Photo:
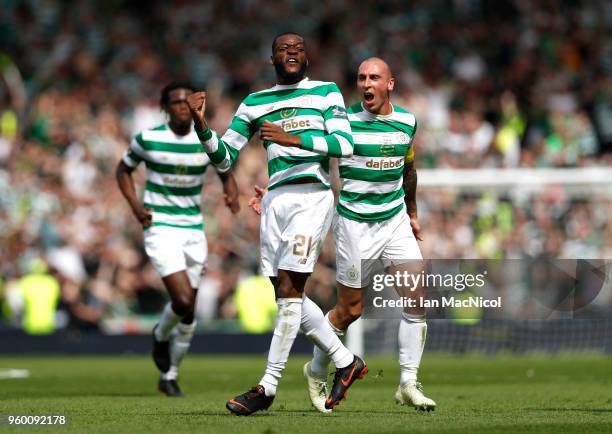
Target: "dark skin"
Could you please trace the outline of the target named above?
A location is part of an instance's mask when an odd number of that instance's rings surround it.
[[[186,271],[182,270],[162,278],[170,296],[173,310],[178,315],[183,317],[182,322],[188,324],[193,323],[193,315],[196,293],[196,288],[192,288]],[[189,134],[191,130],[192,119],[187,100],[192,91],[188,89],[181,88],[172,90],[169,94],[168,102],[161,107],[169,116],[169,127],[176,134],[182,136]],[[152,210],[142,205],[136,194],[132,173],[134,169],[120,161],[116,170],[116,177],[119,188],[129,205],[134,215],[144,228],[150,227],[152,223]],[[229,171],[223,174],[219,174],[223,184],[226,204],[235,215],[239,210],[238,191],[234,176]]]
[[[275,67],[277,83],[281,85],[289,85],[297,83],[304,78],[308,61],[304,40],[300,35],[288,34],[277,38],[275,42],[272,55],[269,62]],[[270,278],[275,290],[276,298],[301,298],[305,284],[311,273],[300,273],[292,271],[278,269],[278,276]],[[260,128],[260,136],[262,140],[273,142],[282,146],[301,147],[301,140],[299,136],[287,133],[279,126],[266,120]],[[196,92],[187,98],[195,126],[197,131],[203,131],[209,128],[205,117],[206,97],[205,92]],[[317,182],[303,177],[299,182]]]

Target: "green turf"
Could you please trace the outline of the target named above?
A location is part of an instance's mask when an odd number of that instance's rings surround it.
[[[207,433],[311,433],[315,432],[346,433],[427,433],[562,432],[612,432],[612,359],[600,356],[532,357],[524,358],[468,356],[443,356],[426,354],[420,376],[427,394],[437,401],[439,407],[434,413],[424,414],[395,404],[393,398],[398,379],[398,370],[394,357],[368,358],[371,374],[354,386],[348,398],[329,416],[319,414],[310,407],[301,373],[304,358],[291,357],[272,410],[248,417],[234,417],[223,408],[227,399],[256,383],[264,369],[265,357],[188,357],[182,368],[181,384],[188,397],[182,399],[165,398],[155,392],[156,374],[150,361],[143,357],[64,357],[0,358],[0,370],[14,368],[30,370],[31,376],[26,379],[0,380],[0,414],[67,414],[70,423],[63,427],[0,427],[0,431],[27,432],[158,433],[192,432]]]

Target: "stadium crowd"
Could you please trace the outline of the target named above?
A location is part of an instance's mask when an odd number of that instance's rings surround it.
[[[133,134],[166,121],[158,106],[159,90],[169,81],[187,80],[207,90],[212,127],[221,133],[226,129],[240,100],[248,93],[268,86],[273,79],[273,69],[267,64],[272,36],[288,27],[305,35],[311,54],[309,76],[339,83],[348,105],[360,100],[354,89],[356,67],[362,59],[375,54],[389,61],[398,79],[395,102],[411,110],[419,120],[415,144],[417,168],[542,167],[610,166],[612,134],[612,44],[606,31],[612,26],[612,6],[607,2],[522,1],[484,2],[464,0],[424,2],[362,1],[357,8],[348,1],[311,2],[300,0],[270,3],[264,0],[152,2],[113,1],[101,8],[93,1],[5,1],[0,11],[0,209],[0,324],[11,327],[19,326],[28,308],[20,282],[29,275],[47,275],[60,286],[55,327],[99,328],[103,320],[158,313],[165,296],[160,279],[144,255],[141,230],[115,185],[114,169]],[[562,257],[612,257],[612,203],[609,196],[575,198],[559,186],[517,201],[495,193],[466,194],[454,189],[418,194],[420,220],[424,230],[423,256],[433,258],[515,257],[545,254]],[[241,213],[234,218],[223,205],[221,184],[210,168],[202,199],[209,248],[208,271],[199,292],[198,318],[235,318],[238,312],[232,297],[240,281],[257,273],[259,218],[245,206],[255,184],[267,185],[264,151],[256,138],[242,154],[235,172],[243,200]],[[334,247],[328,238],[312,283],[312,296],[328,307],[334,302]]]

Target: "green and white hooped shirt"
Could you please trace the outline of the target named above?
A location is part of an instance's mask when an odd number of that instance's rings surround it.
[[[240,151],[266,120],[275,123],[291,134],[298,135],[302,138],[302,148],[282,146],[266,140],[263,145],[267,152],[267,160],[270,190],[299,178],[314,177],[329,188],[329,157],[343,157],[353,155],[353,142],[343,98],[335,83],[310,80],[306,78],[292,85],[276,85],[269,89],[248,95],[240,105],[226,133],[220,138],[210,129],[197,133],[212,163],[222,172],[234,164]]]
[[[362,104],[358,103],[348,108],[348,116],[355,145],[353,158],[343,158],[339,160],[339,171],[342,185],[337,209],[339,214],[347,218],[361,222],[378,222],[387,220],[405,209],[403,183],[404,162],[413,162],[414,156],[412,142],[417,126],[415,115],[395,105],[390,115],[374,115],[363,108]]]
[[[122,159],[127,166],[134,168],[144,161],[146,168],[146,181],[143,201],[143,205],[152,209],[153,216],[152,227],[165,226],[188,229],[203,230],[203,219],[200,206],[201,201],[200,197],[206,169],[210,162],[209,158],[202,150],[202,146],[197,135],[193,130],[185,136],[177,135],[165,124],[158,127],[144,131],[136,135],[125,152]]]

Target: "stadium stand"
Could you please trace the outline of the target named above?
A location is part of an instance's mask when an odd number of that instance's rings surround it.
[[[612,164],[612,47],[606,31],[612,24],[612,6],[607,2],[569,2],[561,9],[552,8],[550,2],[504,2],[436,1],[405,7],[402,1],[364,1],[358,11],[347,2],[325,1],[315,6],[305,0],[278,3],[274,8],[262,7],[265,1],[149,2],[143,16],[140,2],[115,1],[100,9],[94,1],[67,2],[4,1],[0,16],[0,223],[0,328],[21,329],[26,312],[22,288],[33,260],[45,259],[50,277],[61,284],[55,326],[59,329],[129,333],[150,330],[150,320],[163,307],[165,294],[155,270],[145,261],[140,228],[120,196],[112,172],[134,132],[165,122],[157,104],[159,90],[167,81],[184,79],[208,90],[213,128],[221,133],[227,128],[237,104],[247,93],[269,86],[274,73],[266,62],[270,37],[280,30],[289,9],[300,12],[304,19],[292,24],[308,38],[312,77],[338,82],[348,104],[357,100],[353,80],[358,63],[373,54],[388,60],[398,78],[397,102],[415,113],[419,127],[415,144],[417,168],[423,169],[423,186],[417,195],[424,234],[423,255],[430,258],[490,258],[545,254],[557,257],[612,258],[612,206],[609,169]],[[208,274],[201,287],[197,314],[206,328],[238,330],[234,293],[239,284],[257,273],[259,218],[244,206],[239,218],[233,218],[223,204],[221,186],[215,176],[209,176],[202,197],[209,248]],[[257,139],[241,155],[236,175],[243,199],[251,197],[253,184],[266,185],[265,157]],[[334,248],[328,238],[310,292],[324,307],[334,305]],[[516,180],[532,177],[543,180],[541,189],[512,188],[512,184],[489,191],[451,184],[458,177],[490,185],[505,174]],[[581,189],[589,169],[604,173]],[[448,325],[447,337],[462,332],[458,326]],[[564,181],[545,179],[553,168]],[[528,329],[515,328],[515,333],[529,337]],[[385,27],[368,25],[370,20],[387,23]],[[434,186],[445,175],[444,189]],[[609,341],[610,329],[602,335]]]

